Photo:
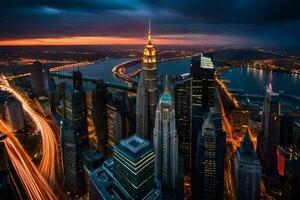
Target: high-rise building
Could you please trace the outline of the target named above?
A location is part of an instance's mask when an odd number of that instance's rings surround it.
[[[25,127],[25,118],[24,113],[21,102],[18,101],[18,100],[11,96],[10,95],[5,103],[5,108],[7,119],[13,131],[16,131],[21,129]]]
[[[64,120],[61,124],[61,144],[62,152],[63,178],[65,187],[75,196],[80,197],[84,195],[86,191],[85,181],[84,176],[84,171],[82,159],[82,152],[79,138],[71,121],[69,120]]]
[[[76,90],[70,95],[72,96],[67,96],[65,102],[65,118],[71,122],[75,133],[79,136],[81,149],[83,151],[89,148],[87,121],[87,110],[86,99],[86,95],[84,91],[80,91]]]
[[[45,87],[44,82],[45,84],[44,78],[44,74],[47,74],[44,71],[47,69],[44,69],[42,63],[38,62],[40,61],[35,61],[32,66],[31,69],[31,87],[33,91],[37,96],[41,96],[44,95],[45,91]]]
[[[141,76],[138,84],[136,102],[136,131],[138,135],[144,138],[147,138],[148,136],[148,117],[147,96],[147,92],[145,86],[144,75],[145,74],[141,72]]]
[[[280,136],[280,107],[279,94],[273,92],[270,85],[266,90],[266,95],[263,106],[262,123],[262,133],[258,135],[258,147],[259,155],[261,162],[262,166],[262,170],[266,173],[271,174],[277,174],[277,158],[276,153],[279,142]]]
[[[73,88],[74,90],[78,90],[78,91],[82,90],[82,74],[79,70],[77,71],[73,71]]]
[[[237,199],[240,200],[255,200],[259,199],[260,191],[261,171],[261,167],[260,162],[254,150],[253,144],[250,138],[248,130],[245,135],[239,148],[234,156],[233,165],[235,177],[235,183]]]
[[[107,154],[108,135],[107,130],[107,111],[106,107],[108,95],[108,93],[105,82],[102,80],[98,80],[95,88],[92,92],[92,112],[93,120],[98,141],[98,148],[102,153],[105,157]]]
[[[114,199],[118,200],[125,199],[136,199],[153,200],[160,199],[160,191],[157,183],[154,183],[154,157],[153,146],[149,142],[143,143],[143,139],[138,137],[131,139],[132,135],[129,139],[129,143],[117,144],[121,146],[121,151],[118,150],[117,156],[114,156],[104,161],[101,167],[95,170],[89,174],[90,200],[107,200]],[[115,170],[115,165],[116,161],[118,169]],[[134,143],[136,139],[139,143]],[[134,159],[134,163],[130,162]],[[146,191],[152,191],[148,193],[148,195]],[[127,141],[128,139],[123,140]]]
[[[178,141],[175,122],[175,109],[171,93],[169,89],[169,82],[166,76],[165,84],[165,88],[163,93],[160,98],[156,111],[155,126],[153,132],[153,141],[155,149],[155,171],[156,179],[161,181],[162,187],[167,188],[176,188],[176,178],[178,174]]]
[[[176,127],[178,138],[178,142],[179,154],[183,156],[184,162],[184,174],[189,174],[191,171],[191,147],[192,143],[191,132],[191,78],[186,79],[181,81],[178,81],[175,85],[175,109],[176,123]]]
[[[192,100],[193,106],[209,107],[213,107],[214,105],[214,95],[215,91],[214,74],[214,66],[212,61],[211,58],[205,57],[201,54],[200,56],[196,56],[192,58],[191,63],[191,69],[190,74],[193,79],[192,82]]]
[[[202,129],[202,125],[205,120],[208,116],[211,109],[214,105],[214,94],[215,90],[214,75],[214,67],[213,63],[211,59],[207,57],[204,57],[201,53],[201,55],[193,57],[191,61],[190,73],[191,79],[192,77],[191,92],[192,109],[191,111],[192,115],[191,120],[192,118],[191,141],[191,171],[192,175],[196,173],[196,162],[197,142]],[[197,180],[195,180],[196,176],[192,176],[192,190],[198,190],[198,188],[195,188]]]
[[[108,140],[108,144],[110,148],[111,148],[122,139],[122,118],[117,108],[114,104],[109,103],[108,105],[107,103],[107,122]]]
[[[211,113],[204,123],[202,128],[202,132],[198,139],[196,172],[193,175],[195,178],[192,184],[192,199],[203,199],[207,200],[212,199],[216,200],[223,199],[224,181],[224,163],[226,148],[226,135],[222,129],[222,119],[220,114],[216,113]]]
[[[125,199],[148,199],[152,196],[155,191],[155,181],[154,164],[155,160],[154,147],[150,142],[143,139],[135,135],[121,141],[113,147],[114,159],[114,166],[113,170],[114,184],[121,194],[123,194]]]
[[[284,172],[283,184],[282,195],[282,199],[287,200],[294,200],[299,199],[300,193],[300,189],[299,191],[300,185],[300,161],[298,160],[291,160],[286,162],[285,173]]]
[[[156,73],[157,69],[156,64],[156,51],[152,43],[151,38],[151,24],[149,24],[148,41],[143,53],[143,65],[141,71],[141,78],[140,82],[142,82],[139,87],[144,87],[144,89],[138,89],[137,112],[136,120],[137,128],[137,134],[146,139],[152,141],[152,133],[154,126],[155,117],[155,113],[157,102],[158,95],[157,86],[157,80]],[[147,91],[141,91],[145,89]],[[145,108],[139,108],[140,106]],[[148,130],[145,133],[144,130]],[[143,109],[147,109],[146,111]],[[146,125],[147,123],[147,127],[145,127]]]

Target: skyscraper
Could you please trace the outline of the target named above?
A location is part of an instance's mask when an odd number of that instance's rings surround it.
[[[105,157],[106,156],[107,150],[108,137],[107,130],[107,111],[106,107],[108,95],[108,93],[105,82],[102,80],[98,80],[95,88],[92,92],[92,112],[93,120],[97,137],[98,141],[98,148],[102,153]]]
[[[192,100],[193,106],[198,105],[196,106],[207,107],[213,107],[214,105],[214,95],[215,91],[214,74],[214,66],[212,61],[211,58],[205,57],[201,54],[200,56],[196,56],[192,58],[191,63],[191,67],[190,74],[193,79],[192,82]]]
[[[157,86],[157,82],[156,73],[157,69],[156,64],[156,51],[152,43],[151,38],[151,25],[149,22],[148,43],[144,49],[143,56],[143,65],[141,71],[141,78],[140,82],[144,83],[139,83],[139,87],[143,87],[146,89],[138,89],[137,114],[137,121],[136,119],[137,127],[137,134],[146,139],[152,140],[152,133],[154,126],[155,117],[155,113],[157,102],[158,95]],[[140,109],[139,106],[146,107]],[[148,123],[147,127],[144,125]],[[143,109],[147,109],[146,111]],[[146,130],[146,132],[142,131]]]
[[[74,195],[79,197],[83,195],[86,191],[85,185],[84,172],[82,158],[82,152],[80,144],[80,140],[76,133],[75,129],[71,121],[65,120],[61,122],[61,143],[62,153],[63,177],[65,187]]]
[[[201,53],[201,55],[193,57],[191,61],[190,75],[192,79],[191,90],[191,100],[192,104],[191,109],[191,118],[192,122],[191,133],[191,173],[193,174],[197,173],[196,165],[197,155],[196,156],[197,148],[197,142],[202,129],[202,125],[205,120],[208,116],[211,109],[214,105],[214,94],[215,90],[214,75],[214,67],[213,63],[211,59],[207,57],[204,57]],[[192,176],[192,190],[197,192],[198,188],[196,187],[197,183],[196,176]]]
[[[277,158],[276,153],[279,142],[280,136],[280,107],[279,94],[272,91],[271,84],[266,90],[266,94],[263,106],[262,123],[262,133],[258,135],[258,145],[259,149],[258,149],[263,171],[270,174],[276,174],[277,170]]]
[[[77,71],[73,71],[73,88],[74,90],[78,90],[78,91],[82,90],[82,74],[79,70]]]
[[[5,106],[6,116],[12,130],[15,131],[19,130],[25,127],[25,119],[24,112],[22,106],[22,105],[18,100],[11,96],[9,96],[5,104]]]
[[[40,61],[35,61],[31,67],[31,87],[33,91],[37,96],[41,96],[44,95],[45,91],[45,87],[44,84],[45,82],[43,77],[44,75],[44,71],[42,63],[38,62]]]
[[[196,171],[193,175],[195,178],[193,182],[193,186],[192,195],[193,199],[203,199],[207,200],[211,199],[215,200],[219,200],[223,199],[224,179],[224,161],[226,149],[226,135],[222,129],[222,119],[220,114],[215,113],[211,113],[204,123],[202,129],[202,134],[198,137],[197,160]]]
[[[145,86],[144,78],[144,74],[145,73],[141,72],[141,76],[138,84],[136,102],[136,130],[137,134],[141,137],[146,138],[148,137],[148,117],[147,96],[147,92]]]
[[[154,167],[155,158],[154,149],[153,145],[149,142],[135,135],[121,141],[113,147],[114,159],[114,169],[113,167],[114,184],[121,194],[123,194],[125,199],[147,199],[154,193],[155,189],[155,185],[154,178],[155,178]]]
[[[239,148],[234,157],[234,164],[233,162],[234,167],[235,179],[237,199],[240,200],[255,200],[259,199],[260,191],[261,169],[260,162],[254,150],[253,144],[251,140],[247,131],[245,135]]]
[[[89,143],[88,139],[87,118],[87,110],[86,99],[86,95],[84,91],[79,91],[75,90],[71,95],[72,96],[67,96],[65,102],[65,118],[70,121],[73,127],[74,131],[78,136],[80,140],[81,151],[88,149]]]
[[[178,174],[178,140],[176,131],[175,118],[175,109],[171,93],[169,89],[169,82],[166,76],[165,84],[165,88],[163,93],[160,98],[159,103],[156,110],[155,127],[153,131],[153,141],[155,149],[155,169],[156,179],[160,180],[163,187],[168,188],[176,188],[176,178]]]
[[[191,134],[191,84],[191,78],[186,79],[181,81],[178,81],[175,85],[175,109],[176,123],[176,127],[178,138],[178,142],[179,154],[183,156],[184,160],[184,174],[189,174],[191,171],[191,145],[192,141]]]

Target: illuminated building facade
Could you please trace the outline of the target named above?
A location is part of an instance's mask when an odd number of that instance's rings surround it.
[[[254,150],[253,144],[250,138],[248,131],[247,131],[243,139],[241,144],[234,157],[235,158],[233,163],[234,169],[235,179],[235,183],[237,198],[239,200],[254,200],[259,199],[260,191],[261,171],[261,167],[260,162]]]
[[[161,181],[161,185],[166,188],[176,188],[176,178],[178,174],[178,141],[175,123],[175,110],[173,101],[171,93],[169,89],[169,82],[166,76],[165,84],[165,88],[163,93],[160,98],[159,103],[156,110],[155,127],[153,133],[153,141],[155,149],[155,171],[156,179]]]
[[[279,94],[273,92],[270,85],[266,90],[266,95],[263,106],[262,123],[262,133],[258,135],[258,150],[262,166],[262,168],[266,173],[275,174],[277,173],[277,158],[276,154],[277,150],[277,147],[279,143],[280,135],[280,107]]]
[[[121,141],[113,147],[113,157],[114,163],[113,174],[114,184],[119,192],[124,195],[124,199],[152,199],[150,198],[156,190],[155,183],[154,178],[155,180],[154,165],[155,159],[154,148],[152,144],[148,141],[141,138],[135,135]]]
[[[222,119],[220,114],[216,113],[211,113],[204,123],[202,129],[202,133],[198,138],[197,155],[196,172],[193,174],[194,180],[192,183],[192,198],[195,199],[215,200],[215,199],[219,200],[223,199],[224,181],[224,162],[226,150],[226,135],[222,129]]]
[[[184,162],[184,174],[189,174],[191,171],[191,144],[192,140],[191,135],[191,78],[189,78],[184,80],[176,82],[175,87],[175,109],[176,123],[176,127],[178,138],[178,142],[179,154],[183,156]]]
[[[157,73],[156,60],[156,51],[152,43],[151,38],[151,26],[149,23],[148,42],[143,53],[143,65],[141,71],[141,79],[138,87],[144,87],[144,89],[138,89],[137,100],[137,113],[136,120],[137,134],[146,139],[152,141],[152,134],[154,126],[155,117],[155,113],[157,102],[158,96],[156,71]],[[148,124],[147,126],[146,128],[146,124]],[[147,91],[141,91],[145,90]]]
[[[72,124],[69,120],[62,121],[60,130],[61,134],[62,161],[63,174],[64,186],[74,195],[78,197],[85,195],[86,189],[84,174],[84,171],[82,159],[82,153],[80,145],[80,140],[75,131],[75,129]]]

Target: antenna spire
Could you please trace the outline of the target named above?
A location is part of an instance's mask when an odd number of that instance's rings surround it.
[[[148,29],[149,27],[148,34],[148,42],[151,43],[151,17],[149,20],[149,24],[148,27],[149,25]]]

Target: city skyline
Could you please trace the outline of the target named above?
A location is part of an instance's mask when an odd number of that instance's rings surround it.
[[[271,0],[230,0],[226,2],[197,0],[177,1],[112,0],[108,2],[99,0],[23,1],[12,0],[3,4],[4,17],[0,20],[7,29],[0,26],[0,199],[21,200],[157,200],[161,199],[208,200],[265,200],[274,199],[294,200],[300,196],[300,52],[297,48],[300,16],[296,11],[300,4],[292,1]]]

